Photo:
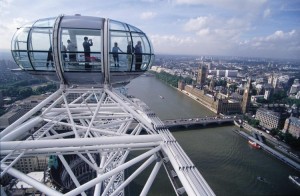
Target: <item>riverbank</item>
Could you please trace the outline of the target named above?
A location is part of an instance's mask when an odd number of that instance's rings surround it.
[[[290,146],[289,146],[283,142],[277,140],[277,139],[270,135],[258,129],[253,127],[245,122],[240,126],[242,127],[240,127],[236,124],[239,128],[244,128],[248,133],[255,133],[259,135],[264,137],[270,145],[268,145],[268,148],[270,148],[273,150],[267,150],[267,152],[271,154],[280,160],[296,169],[296,170],[300,171],[300,165],[299,167],[300,161],[300,160],[298,156],[292,152]],[[276,153],[272,152],[275,151]],[[296,164],[292,163],[295,162]]]
[[[242,131],[234,130],[234,132],[240,135],[244,138],[248,140],[250,140],[256,142],[261,148],[262,149],[279,160],[283,162],[293,168],[298,171],[300,171],[300,164],[297,162],[296,162],[288,157],[279,152],[275,150],[269,146],[261,142],[253,137]]]
[[[217,114],[217,111],[213,108],[209,106],[205,103],[200,100],[200,99],[193,95],[189,93],[184,90],[181,90],[177,88],[175,89],[182,93],[186,95],[202,105],[203,106],[205,107],[216,114]],[[174,86],[173,88],[175,88]]]

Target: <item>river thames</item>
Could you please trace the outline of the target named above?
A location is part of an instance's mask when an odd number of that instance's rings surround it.
[[[232,131],[236,126],[221,126],[215,127],[208,127],[193,129],[180,130],[172,133],[198,169],[210,186],[216,195],[232,196],[251,195],[300,195],[300,189],[288,179],[289,174],[300,176],[300,172],[297,171],[261,150],[257,150],[250,147],[245,139]],[[156,114],[161,119],[172,119],[198,117],[214,116],[215,114],[197,102],[182,93],[159,80],[154,77],[148,77],[142,76],[135,79],[126,86],[128,95],[132,95],[140,99],[148,105]],[[175,195],[174,191],[163,168],[161,168],[161,175],[158,176],[149,195]],[[130,187],[129,195],[137,195],[143,186],[142,175]],[[262,177],[266,179],[266,182],[259,181],[256,177]]]

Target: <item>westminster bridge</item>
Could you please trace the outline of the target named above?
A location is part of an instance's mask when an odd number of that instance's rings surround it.
[[[234,122],[234,117],[232,116],[224,116],[222,117],[210,117],[192,118],[183,118],[177,119],[163,120],[164,125],[165,126],[161,128],[184,128],[200,126],[216,125],[217,126],[221,124],[230,124]],[[158,129],[161,127],[157,127]]]

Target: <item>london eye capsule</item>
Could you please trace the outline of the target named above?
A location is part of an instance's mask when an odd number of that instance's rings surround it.
[[[134,26],[121,22],[104,18],[78,15],[72,16],[61,15],[57,17],[42,19],[36,21],[25,25],[18,29],[12,39],[11,48],[12,54],[15,61],[21,69],[26,71],[33,75],[39,76],[53,81],[57,81],[63,84],[70,85],[86,85],[101,86],[105,84],[116,84],[125,83],[142,74],[149,69],[154,59],[154,52],[150,41],[144,32]]]

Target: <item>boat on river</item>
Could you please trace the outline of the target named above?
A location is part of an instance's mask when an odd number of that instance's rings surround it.
[[[267,183],[269,184],[270,183],[266,180],[267,179],[260,176],[258,176],[257,179],[258,180],[262,182]]]
[[[289,175],[289,179],[298,186],[300,186],[300,178],[297,176]]]
[[[242,128],[242,123],[238,122],[239,121],[234,120],[234,123],[237,127]]]
[[[248,140],[248,143],[253,147],[257,149],[260,149],[261,148],[260,145],[255,142],[251,140]]]

